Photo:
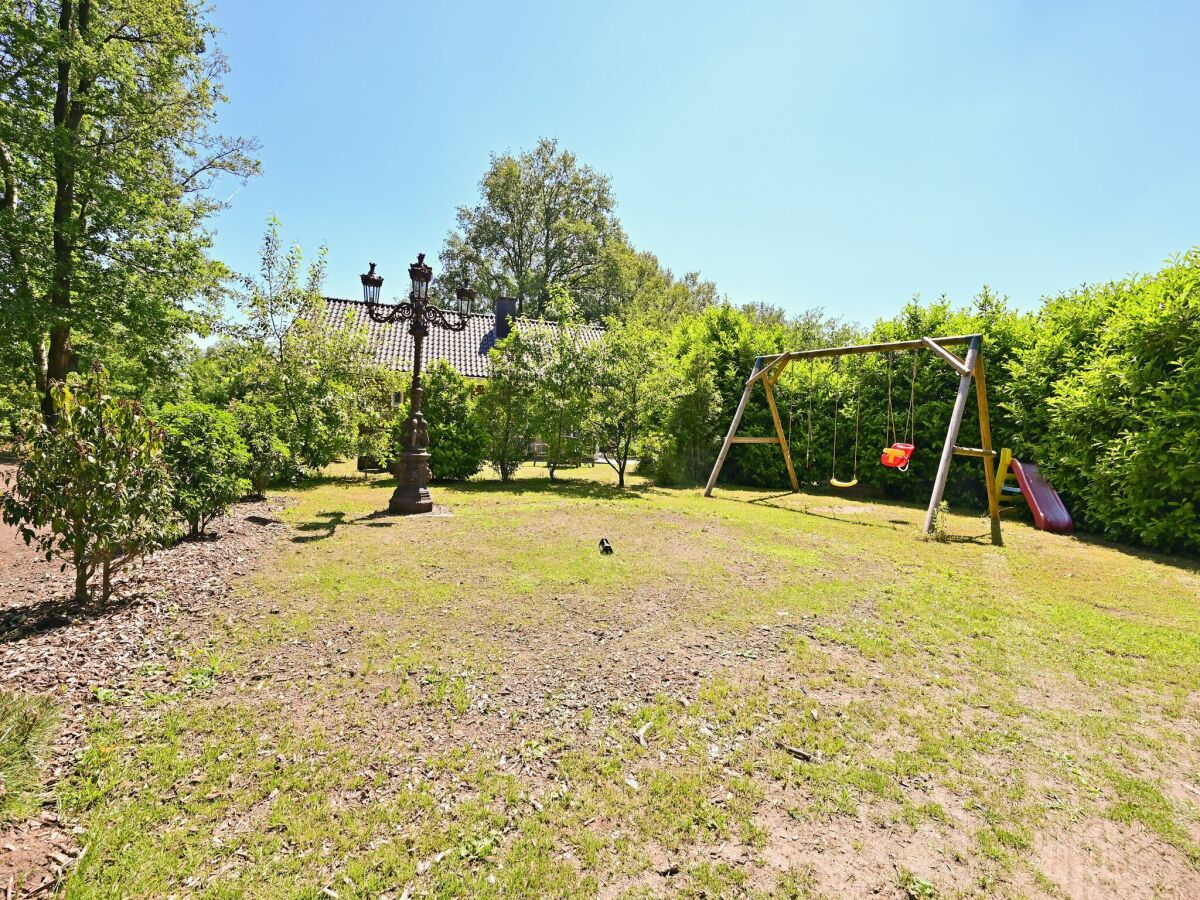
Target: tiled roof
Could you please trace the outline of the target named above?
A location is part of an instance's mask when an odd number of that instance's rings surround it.
[[[496,342],[495,315],[473,314],[463,332],[452,332],[432,326],[423,343],[422,368],[434,361],[444,359],[451,363],[461,375],[476,378],[487,378],[490,371],[488,352]],[[413,352],[413,339],[408,333],[406,324],[382,324],[370,319],[364,302],[335,298],[325,298],[325,324],[330,327],[354,326],[367,328],[369,346],[377,363],[397,371],[410,371]],[[575,328],[583,344],[589,344],[603,334],[603,327],[588,324]],[[559,324],[535,320],[516,319],[515,327],[536,323],[539,327],[558,329]]]

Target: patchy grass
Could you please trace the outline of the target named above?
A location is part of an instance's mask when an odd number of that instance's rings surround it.
[[[20,697],[0,691],[0,825],[27,817],[40,805],[41,765],[55,719],[53,707],[50,700]]]
[[[732,489],[709,501],[693,490],[616,489],[602,468],[551,485],[534,469],[509,486],[486,480],[434,491],[451,515],[381,519],[391,482],[340,476],[292,492],[290,540],[240,587],[242,605],[179,648],[173,692],[105,706],[76,775],[60,787],[62,805],[88,825],[87,850],[66,888],[71,896],[630,896],[810,896],[880,892],[883,896],[1060,895],[1130,879],[1185,894],[1200,882],[1197,692],[1200,676],[1200,577],[1196,565],[1006,525],[1006,547],[988,546],[986,523],[949,513],[940,517],[946,541],[919,539],[920,509],[876,502],[831,508],[829,498]],[[595,550],[602,535],[617,549],[611,557]]]

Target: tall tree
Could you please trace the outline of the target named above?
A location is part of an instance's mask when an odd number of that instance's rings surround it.
[[[597,372],[588,423],[589,432],[594,436],[605,460],[617,472],[619,486],[624,487],[628,464],[658,412],[664,406],[666,382],[661,374],[664,357],[664,334],[643,320],[631,319],[624,322],[610,321],[608,329],[596,348]]]
[[[306,265],[299,245],[283,246],[277,220],[269,220],[260,251],[259,277],[243,277],[239,303],[246,324],[232,329],[250,350],[242,365],[250,371],[239,375],[247,399],[276,404],[281,412],[284,439],[296,464],[316,470],[351,450],[360,420],[381,388],[385,397],[390,395],[385,374],[374,369],[365,328],[348,318],[339,328],[327,319],[322,293],[326,250],[322,246],[313,260]]]
[[[0,279],[3,302],[0,325],[25,341],[45,416],[54,419],[51,385],[64,379],[74,362],[72,335],[78,331],[104,334],[116,326],[134,330],[148,343],[164,340],[195,323],[183,313],[192,299],[215,296],[225,270],[205,255],[211,241],[203,223],[222,204],[209,193],[219,176],[247,177],[257,171],[252,140],[223,138],[212,132],[215,106],[224,99],[219,81],[227,66],[212,42],[216,29],[204,19],[205,5],[194,0],[0,0]]]
[[[443,289],[466,282],[485,296],[507,295],[517,297],[521,315],[543,317],[555,286],[569,291],[586,314],[599,286],[605,248],[611,241],[624,239],[613,212],[615,204],[608,177],[577,161],[573,153],[560,149],[556,140],[542,139],[534,150],[512,155],[494,155],[480,185],[481,200],[476,206],[458,208],[458,229],[449,233],[440,258],[446,272],[440,280]]]
[[[535,323],[527,327],[525,336],[530,348],[530,365],[534,375],[533,397],[531,415],[537,434],[546,445],[546,465],[552,481],[557,469],[580,457],[585,450],[590,453],[582,434],[596,376],[595,355],[582,338],[581,325],[569,296],[563,292],[556,300],[558,327]]]

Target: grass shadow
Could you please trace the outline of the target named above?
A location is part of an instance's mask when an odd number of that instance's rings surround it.
[[[506,482],[495,480],[483,480],[452,483],[453,489],[457,492],[469,494],[505,494],[514,496],[531,495],[550,495],[578,499],[629,500],[643,499],[656,490],[649,484],[629,485],[624,488],[591,480],[564,479],[552,481],[548,478],[522,478]]]
[[[1070,538],[1081,543],[1113,550],[1124,555],[1178,569],[1193,575],[1200,576],[1200,558],[1169,554],[1122,544],[1098,535],[1087,533],[1076,533]]]
[[[345,486],[345,487],[370,485],[376,483],[383,483],[382,479],[370,479],[366,475],[322,474],[304,478],[294,483],[286,486],[287,490],[292,491],[309,492],[327,486]]]
[[[303,544],[327,539],[333,537],[338,527],[346,523],[346,513],[342,511],[322,511],[317,514],[317,519],[296,526],[296,530],[304,533],[291,538],[292,542]]]

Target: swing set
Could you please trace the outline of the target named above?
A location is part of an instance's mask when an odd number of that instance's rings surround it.
[[[887,353],[887,408],[884,446],[880,458],[880,464],[906,473],[915,451],[915,391],[919,351],[931,351],[959,376],[958,388],[923,528],[926,535],[932,531],[937,508],[943,498],[951,461],[955,455],[979,458],[983,465],[993,544],[1002,544],[995,463],[999,454],[992,448],[982,350],[982,335],[976,334],[797,351],[757,358],[707,483],[704,495],[710,498],[732,443],[779,444],[793,490],[799,492],[799,484],[792,462],[788,436],[783,429],[773,389],[786,367],[793,361],[832,357],[836,366],[841,356]],[[737,432],[753,387],[759,382],[763,385],[777,435],[773,436],[738,436]],[[842,490],[857,485],[860,429],[859,386],[856,382],[851,399],[854,409],[853,471],[849,481],[837,478],[838,421],[845,409],[839,393],[834,396],[833,458],[829,484]],[[893,354],[903,351],[912,351],[909,405],[904,438],[901,442],[893,404]],[[975,383],[980,425],[980,448],[956,446],[971,384]],[[807,415],[807,459],[811,465],[812,432],[812,402],[810,393]],[[947,347],[967,345],[965,359],[951,352]],[[789,434],[792,413],[789,409]]]
[[[917,351],[913,350],[913,363],[910,384],[910,400],[907,418],[906,438],[904,442],[899,441],[893,405],[893,363],[894,351],[887,351],[887,408],[885,420],[885,439],[880,461],[885,466],[907,473],[915,447],[914,441],[915,417],[915,389],[917,374]],[[838,423],[839,417],[839,397],[835,394],[833,417],[833,437],[831,474],[829,480],[831,486],[839,488],[851,488],[857,485],[859,439],[860,433],[860,406],[858,402],[858,388],[856,384],[852,402],[855,410],[854,463],[852,479],[845,481],[837,478]],[[806,461],[811,459],[812,434],[811,419],[811,394],[809,400],[809,416],[808,445],[806,449]],[[835,367],[839,357],[834,357]]]

